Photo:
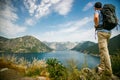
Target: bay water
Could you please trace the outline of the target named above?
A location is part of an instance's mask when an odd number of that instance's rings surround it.
[[[59,61],[64,65],[66,66],[70,64],[71,63],[75,64],[78,68],[80,68],[85,64],[87,64],[87,67],[92,68],[96,67],[100,62],[100,58],[96,56],[91,55],[82,53],[81,52],[73,51],[67,50],[69,51],[55,51],[44,53],[45,52],[39,53],[26,53],[12,54],[4,54],[4,56],[10,55],[13,56],[17,57],[19,61],[19,58],[25,58],[26,60],[31,62],[34,58],[40,60],[45,59],[46,60],[50,58],[55,58],[59,60],[57,61]],[[0,54],[1,57],[3,55],[1,54]]]

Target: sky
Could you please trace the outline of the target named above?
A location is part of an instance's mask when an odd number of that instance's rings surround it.
[[[41,41],[54,42],[64,42],[68,41],[73,42],[90,41],[97,42],[97,40],[95,38],[95,34],[93,18],[94,14],[94,3],[98,1],[102,3],[103,5],[106,4],[112,4],[116,6],[116,14],[119,20],[120,20],[120,0],[0,0],[0,36],[2,36],[8,38],[13,38],[20,37],[24,36],[29,35],[33,36],[37,38]],[[120,34],[120,26],[118,31],[117,29],[112,30],[112,37],[116,36],[116,35]]]

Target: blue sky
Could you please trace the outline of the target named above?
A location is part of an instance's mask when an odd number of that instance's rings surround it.
[[[113,4],[116,6],[116,13],[118,17],[119,21],[120,19],[120,8],[119,3],[120,5],[120,0],[0,0],[0,36],[2,36],[10,38],[14,38],[23,36],[27,35],[31,35],[37,38],[42,41],[54,42],[52,41],[61,42],[69,41],[74,42],[89,41],[98,42],[95,39],[94,25],[93,20],[94,10],[93,6],[95,2],[99,1],[103,3],[104,4],[108,3]],[[112,32],[112,37],[116,35],[120,34],[120,28],[118,32],[115,28]]]

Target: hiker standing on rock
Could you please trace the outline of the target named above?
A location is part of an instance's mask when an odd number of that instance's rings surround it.
[[[112,17],[114,19],[107,19],[108,17],[107,18],[106,14],[111,14],[115,13],[115,9],[115,7],[111,4],[104,5],[102,9],[102,3],[100,2],[96,2],[94,5],[94,11],[95,9],[94,18],[94,26],[97,32],[98,39],[98,43],[100,56],[100,63],[98,67],[97,68],[97,72],[101,74],[107,74],[108,76],[112,76],[112,70],[110,57],[108,47],[108,40],[109,40],[111,35],[111,31],[117,24],[117,19],[115,14]],[[110,10],[114,12],[110,12],[109,9],[106,8],[108,8],[108,7],[113,8]],[[111,23],[107,20],[110,20],[114,22],[112,23]],[[110,18],[111,16],[109,15],[108,15]],[[105,12],[105,9],[108,9],[106,10]],[[106,11],[108,10],[108,12],[106,12]]]

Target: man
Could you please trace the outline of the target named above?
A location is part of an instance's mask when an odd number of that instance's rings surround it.
[[[112,71],[110,58],[108,48],[108,40],[109,40],[111,35],[111,31],[109,30],[103,29],[101,25],[103,24],[103,20],[102,22],[103,18],[103,17],[100,10],[102,10],[102,3],[100,2],[96,2],[94,6],[95,11],[94,16],[94,20],[95,28],[97,32],[98,39],[98,43],[100,55],[100,63],[98,67],[97,68],[98,73],[102,74],[103,73],[107,74],[108,76],[112,76]]]

